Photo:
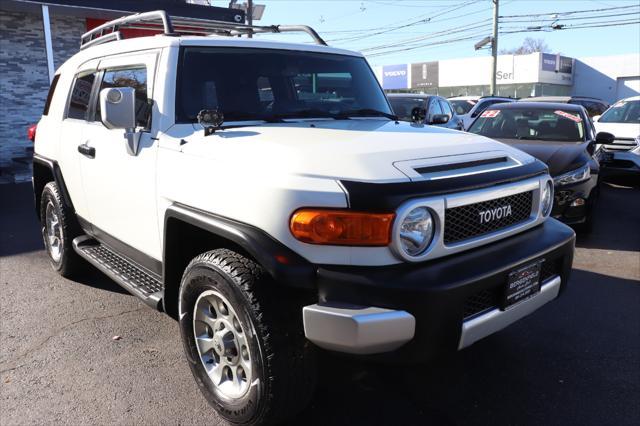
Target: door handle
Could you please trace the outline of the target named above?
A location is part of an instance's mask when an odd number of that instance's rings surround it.
[[[88,146],[87,143],[83,143],[85,144],[78,145],[77,150],[78,148],[78,152],[84,155],[89,158],[95,158],[95,148],[93,147]]]

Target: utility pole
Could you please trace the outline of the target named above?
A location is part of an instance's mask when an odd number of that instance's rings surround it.
[[[253,0],[247,0],[247,8],[246,12],[247,22],[248,25],[251,26],[253,25]],[[252,34],[250,31],[248,34],[248,38],[252,38]]]
[[[496,94],[496,81],[497,65],[498,43],[498,32],[499,0],[492,0],[493,4],[493,34],[491,47],[492,51],[492,60],[491,75],[490,92],[491,96]]]

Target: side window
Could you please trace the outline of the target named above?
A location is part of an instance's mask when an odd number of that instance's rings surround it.
[[[428,113],[433,115],[438,114],[444,114],[444,113],[437,98],[433,98],[430,103],[430,105]]]
[[[95,74],[92,70],[88,72],[82,73],[77,75],[72,87],[67,114],[67,118],[71,118],[85,120],[87,115],[93,85],[95,78]]]
[[[149,123],[149,115],[150,111],[147,92],[147,74],[145,66],[138,66],[129,68],[105,69],[99,92],[106,88],[117,87],[131,87],[135,89],[136,105],[136,121],[138,126],[147,127]],[[100,110],[99,95],[96,96],[95,121],[100,121]]]
[[[450,105],[447,101],[441,99],[439,102],[444,114],[448,116],[450,120],[453,116],[453,111]]]
[[[44,116],[47,116],[49,111],[51,102],[58,82],[60,75],[61,74],[56,74],[54,77],[49,90],[46,100],[43,113]]]

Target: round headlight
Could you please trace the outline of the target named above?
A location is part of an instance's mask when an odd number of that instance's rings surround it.
[[[423,253],[429,245],[434,235],[434,222],[431,214],[427,207],[416,207],[407,214],[401,222],[398,235],[400,248],[407,256],[417,256]]]
[[[550,214],[553,203],[553,185],[551,180],[547,181],[542,190],[541,197],[541,211],[543,216],[547,216]]]

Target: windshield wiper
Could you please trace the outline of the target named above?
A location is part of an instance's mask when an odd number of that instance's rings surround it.
[[[337,115],[341,117],[358,116],[362,117],[365,116],[375,116],[384,117],[394,121],[398,121],[398,117],[396,115],[388,113],[374,109],[366,108],[361,109],[342,111]]]

